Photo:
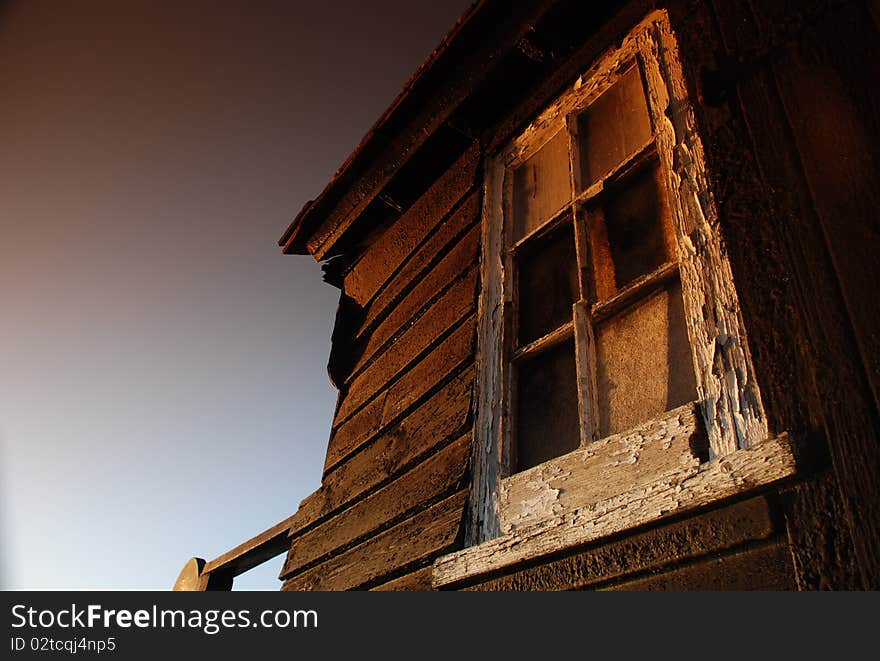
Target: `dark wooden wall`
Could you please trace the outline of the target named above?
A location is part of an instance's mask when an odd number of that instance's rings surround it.
[[[808,443],[819,461],[815,474],[786,493],[785,515],[800,587],[880,587],[880,425],[878,421],[878,308],[871,284],[880,277],[877,162],[880,151],[880,33],[868,3],[856,1],[715,0],[681,5],[675,15],[683,61],[695,91],[704,101],[698,107],[718,206],[771,430],[792,432]]]
[[[806,473],[794,483],[552,557],[543,564],[516,569],[475,582],[471,589],[843,589],[880,587],[880,314],[873,286],[880,281],[880,185],[880,32],[878,3],[867,0],[670,0],[669,4],[635,0],[598,26],[585,18],[582,2],[555,2],[553,21],[566,26],[567,56],[549,66],[543,79],[493,107],[491,94],[473,97],[460,118],[490,151],[510,139],[607,45],[656,5],[669,8],[704,144],[715,197],[771,432],[791,432],[807,449]],[[480,205],[480,153],[474,145],[398,221],[368,241],[366,250],[344,279],[343,291],[360,313],[350,332],[351,350],[329,446],[322,489],[303,503],[284,572],[285,589],[429,588],[431,559],[460,546],[463,508],[467,497]],[[552,52],[553,32],[542,33],[538,25],[532,37]],[[571,46],[578,19],[585,27],[581,46]]]

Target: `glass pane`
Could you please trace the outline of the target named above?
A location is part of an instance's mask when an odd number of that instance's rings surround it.
[[[603,323],[596,331],[597,349],[600,437],[627,430],[662,413],[696,398],[692,358],[685,324],[680,285],[676,282],[667,289],[652,296]]]
[[[592,223],[592,240],[596,256],[594,264],[599,300],[607,298],[640,276],[651,272],[666,262],[675,261],[674,236],[660,169],[656,165],[644,169],[629,177],[609,193]]]
[[[578,135],[581,169],[581,184],[584,189],[602,177],[651,138],[652,130],[638,67],[634,65],[613,85],[593,102],[578,118]]]
[[[523,470],[576,449],[580,444],[575,354],[573,341],[568,341],[517,365],[517,412],[516,416],[517,470]]]
[[[567,131],[561,131],[532,156],[513,171],[513,214],[514,218],[513,235],[514,242],[521,238],[550,218],[564,205],[570,203],[570,168],[568,147],[569,143]]]
[[[573,227],[568,223],[553,231],[547,238],[532,239],[520,248],[516,257],[518,285],[519,332],[518,339],[521,347],[572,320],[572,306],[578,296],[577,271]]]

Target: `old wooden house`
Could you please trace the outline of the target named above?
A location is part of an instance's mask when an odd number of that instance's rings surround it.
[[[300,212],[280,241],[284,252],[322,260],[327,280],[342,290],[328,371],[339,392],[321,485],[288,520],[211,563],[191,561],[189,586],[229,586],[232,576],[283,550],[283,590],[848,589],[880,587],[880,329],[877,304],[880,129],[880,4],[870,0],[672,0],[664,1],[484,0],[469,8],[321,193]]]

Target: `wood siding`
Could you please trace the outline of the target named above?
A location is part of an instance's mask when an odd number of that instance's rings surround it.
[[[468,482],[478,268],[480,191],[480,152],[474,145],[395,222],[380,232],[344,277],[343,292],[359,309],[357,326],[337,328],[335,341],[344,343],[352,361],[343,381],[327,452],[322,487],[305,500],[291,523],[290,547],[282,573],[285,590],[414,589],[430,587],[430,564],[438,555],[459,548]]]

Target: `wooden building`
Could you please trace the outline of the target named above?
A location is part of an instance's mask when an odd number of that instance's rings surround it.
[[[286,549],[283,590],[847,589],[880,588],[880,330],[875,285],[879,282],[880,4],[871,0],[485,1],[468,9],[318,197],[302,210],[280,240],[285,253],[314,256],[341,294],[328,370],[339,391],[321,487],[287,520],[246,548]],[[228,557],[201,567],[203,582],[231,571]]]

